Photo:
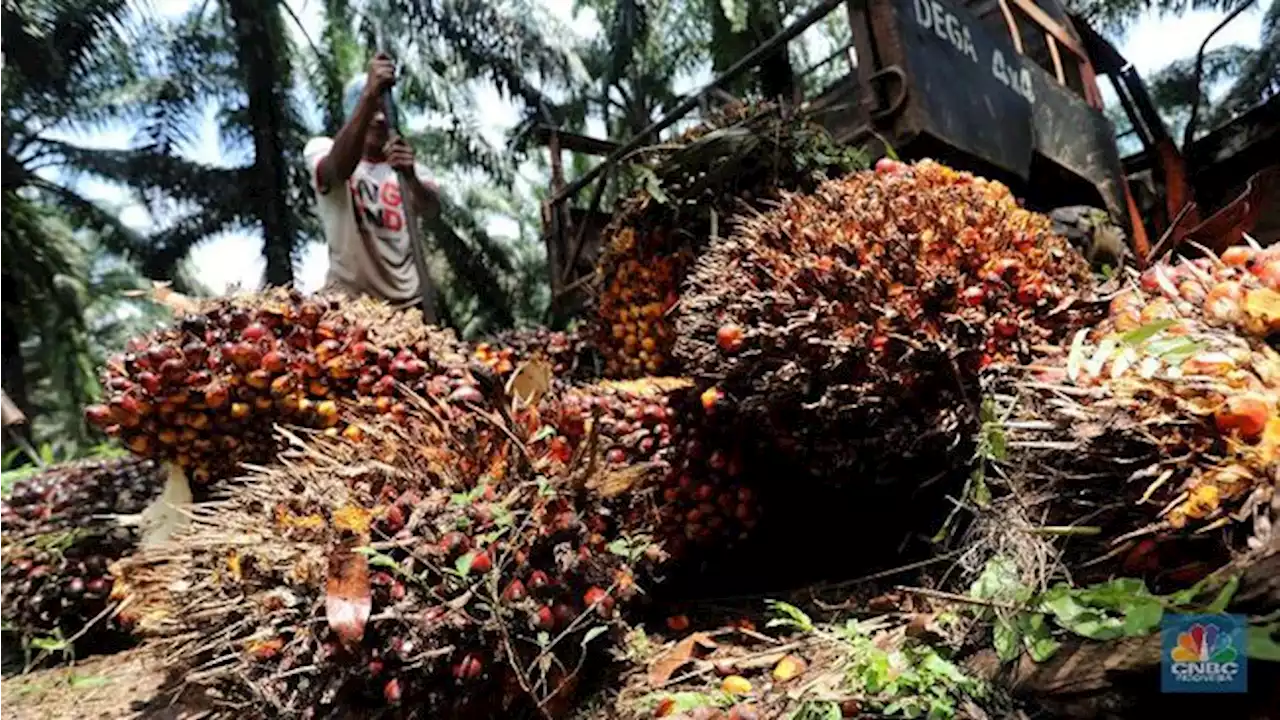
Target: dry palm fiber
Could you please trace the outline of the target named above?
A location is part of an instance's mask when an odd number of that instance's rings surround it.
[[[94,651],[119,644],[123,638],[111,620],[104,616],[113,582],[108,565],[134,549],[138,538],[134,527],[117,521],[116,515],[138,515],[161,492],[165,472],[153,461],[127,458],[76,461],[53,466],[18,481],[0,507],[3,524],[3,618],[7,629],[14,631],[25,648],[34,639],[31,649]]]
[[[668,372],[674,335],[669,316],[688,268],[713,237],[730,232],[740,212],[760,208],[778,197],[780,191],[811,190],[824,180],[866,167],[866,158],[857,150],[837,147],[819,126],[779,105],[765,104],[732,104],[673,142],[659,147],[643,170],[644,186],[627,199],[604,232],[602,257],[598,261],[594,305],[589,311],[593,340],[603,355],[605,377],[637,377]]]
[[[675,357],[683,369],[712,393],[768,426],[783,446],[801,454],[815,473],[832,473],[891,452],[900,467],[902,457],[946,450],[968,434],[976,417],[976,380],[982,368],[1029,358],[1037,344],[1057,341],[1098,313],[1085,263],[1062,239],[1048,233],[1048,219],[1021,209],[1004,186],[927,161],[910,166],[882,159],[876,169],[825,183],[812,194],[790,196],[777,210],[745,221],[734,235],[716,240],[694,268],[677,312]]]
[[[532,704],[548,709],[567,701],[586,661],[669,555],[660,537],[663,479],[675,471],[669,399],[687,393],[687,381],[653,380],[573,388],[553,387],[535,407],[501,397],[417,399],[401,421],[374,414],[354,421],[359,439],[320,432],[282,456],[282,462],[226,489],[224,498],[196,508],[194,526],[167,546],[124,561],[117,597],[133,597],[127,617],[143,633],[170,638],[179,674],[221,696],[223,716],[255,711],[278,716],[324,715],[341,709],[386,709],[416,717],[492,716]]]
[[[401,385],[419,392],[449,393],[458,390],[468,354],[451,334],[423,324],[418,311],[397,312],[377,300],[315,297],[280,289],[212,301],[184,317],[177,325],[130,341],[127,351],[109,360],[104,374],[107,402],[86,409],[88,420],[140,456],[173,461],[198,485],[235,474],[238,462],[267,463],[277,448],[270,430],[276,422],[319,428],[342,427],[338,399],[359,396],[382,412],[404,413]]]
[[[1239,321],[1225,322],[1195,303],[1174,302],[1131,285],[1118,295],[1109,318],[1023,371],[992,382],[992,389],[1001,396],[1009,464],[994,487],[1008,487],[1010,496],[995,503],[976,533],[1000,544],[1017,544],[1009,536],[1022,534],[1023,556],[1034,555],[1044,572],[1067,570],[1078,580],[1120,574],[1145,578],[1161,588],[1190,584],[1231,558],[1231,554],[1266,545],[1271,535],[1271,504],[1280,470],[1280,354],[1243,328],[1267,326],[1280,316],[1255,302],[1236,314]],[[1170,275],[1168,266],[1157,266],[1156,272]],[[1045,535],[1042,527],[1061,531]]]

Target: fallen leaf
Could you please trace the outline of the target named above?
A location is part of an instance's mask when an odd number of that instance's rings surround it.
[[[710,652],[719,646],[705,633],[695,632],[677,643],[673,648],[656,659],[649,668],[649,680],[652,686],[659,687],[665,685],[675,671],[690,661],[696,658],[699,650]]]
[[[246,646],[246,651],[253,659],[261,661],[268,660],[276,657],[282,649],[284,645],[284,638],[274,637],[266,640],[250,640]]]
[[[656,465],[649,463],[638,464],[615,471],[606,471],[588,479],[585,487],[605,498],[611,498],[619,496],[627,492],[649,473]]]
[[[330,627],[344,644],[355,645],[362,640],[372,607],[367,559],[363,555],[353,552],[349,547],[339,547],[331,552],[326,587],[326,618]]]
[[[333,513],[333,523],[336,528],[349,531],[359,536],[368,534],[373,514],[366,510],[356,506],[348,505],[341,508]]]
[[[240,556],[235,550],[231,550],[227,559],[228,568],[232,579],[238,584],[242,579],[242,568]]]
[[[793,655],[787,655],[780,660],[773,670],[772,675],[775,681],[780,682],[785,682],[794,678],[804,673],[807,668],[806,662],[802,659]]]
[[[508,395],[517,398],[526,405],[535,407],[549,389],[553,378],[552,365],[543,358],[535,358],[527,362],[522,363],[508,381],[506,389]]]

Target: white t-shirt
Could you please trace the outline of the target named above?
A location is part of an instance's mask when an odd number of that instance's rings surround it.
[[[421,299],[419,277],[413,260],[397,172],[387,163],[373,163],[362,158],[346,182],[346,189],[326,187],[318,173],[320,161],[330,153],[333,141],[326,137],[318,137],[309,141],[303,150],[317,197],[317,211],[328,241],[329,263],[324,290],[354,295],[365,294],[377,297],[399,306],[414,304]],[[429,187],[434,187],[421,164],[416,167],[418,179]]]

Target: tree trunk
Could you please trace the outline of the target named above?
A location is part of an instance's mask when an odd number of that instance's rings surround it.
[[[287,54],[288,47],[277,2],[258,0],[226,0],[232,23],[238,61],[248,99],[248,116],[254,149],[255,213],[262,225],[266,263],[265,282],[271,286],[288,285],[293,282],[292,254],[298,240],[298,232],[290,206],[293,199],[290,186],[287,143],[289,124],[287,109],[289,105],[288,86],[291,70]]]

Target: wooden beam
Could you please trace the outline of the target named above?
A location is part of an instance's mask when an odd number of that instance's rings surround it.
[[[545,125],[538,125],[534,131],[534,136],[540,145],[546,146],[550,145],[553,132],[558,136],[559,144],[561,149],[597,156],[607,156],[618,147],[617,143],[610,141],[564,131]]]

